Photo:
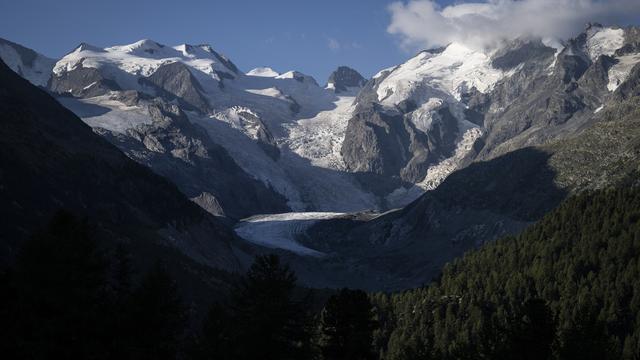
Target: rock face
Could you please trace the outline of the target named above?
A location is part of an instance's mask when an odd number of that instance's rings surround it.
[[[426,180],[430,168],[455,155],[458,145],[464,138],[477,133],[474,129],[482,125],[482,110],[478,99],[481,94],[486,94],[497,80],[504,76],[504,71],[490,67],[490,57],[458,44],[452,44],[445,48],[423,51],[405,63],[391,69],[383,70],[368,81],[356,99],[357,106],[353,116],[349,121],[342,152],[348,171],[379,174],[388,177],[397,177],[409,183],[420,183]],[[479,103],[475,109],[468,105],[469,101]],[[469,93],[478,93],[476,97],[470,99]]]
[[[135,242],[134,249],[148,249],[160,246],[171,248],[195,262],[236,271],[240,266],[232,247],[233,234],[227,227],[190,201],[169,181],[130,159],[112,145],[96,134],[78,118],[43,91],[34,87],[0,62],[0,111],[3,115],[0,130],[0,144],[3,150],[0,154],[0,213],[4,225],[0,243],[2,259],[6,260],[14,256],[21,242],[46,221],[59,209],[64,209],[89,218],[92,223],[98,224],[97,232],[108,241],[122,241]]]
[[[211,95],[224,90],[224,80],[230,81],[238,77],[238,70],[233,63],[206,45],[183,45],[171,48],[149,40],[143,40],[133,44],[103,49],[86,44],[82,44],[56,64],[47,85],[50,92],[63,96],[60,101],[87,119],[91,119],[96,132],[117,146],[131,158],[150,167],[156,172],[171,179],[187,197],[197,199],[208,194],[216,199],[216,206],[210,201],[195,203],[208,205],[204,209],[217,215],[224,214],[234,220],[258,213],[283,212],[288,211],[287,200],[264,182],[259,181],[240,168],[224,147],[213,142],[204,129],[190,122],[185,112],[205,118],[212,112]],[[280,153],[273,135],[257,115],[248,112],[241,115],[256,123],[255,140],[268,156],[276,160]]]
[[[638,28],[607,28],[594,24],[578,37],[571,39],[559,50],[534,39],[521,39],[510,42],[490,53],[481,53],[455,43],[441,49],[424,51],[400,66],[382,71],[367,83],[356,99],[357,107],[349,123],[342,151],[348,171],[396,176],[409,183],[430,184],[434,177],[441,177],[443,164],[447,164],[448,171],[466,166],[476,160],[487,160],[527,146],[544,144],[573,134],[592,123],[593,114],[608,101],[616,87],[625,82],[633,66],[640,61],[640,51],[636,51],[638,39]],[[476,143],[471,147],[460,147],[467,142]]]
[[[216,198],[211,194],[207,192],[203,192],[198,196],[190,199],[211,214],[215,216],[225,216],[224,210]]]
[[[522,53],[527,54],[526,61],[520,63],[511,77],[503,79],[483,101],[488,110],[484,113],[485,134],[468,160],[489,159],[526,146],[539,145],[573,135],[593,122],[594,114],[613,96],[616,85],[612,81],[619,76],[627,80],[632,65],[640,61],[637,51],[633,56],[627,53],[633,49],[635,28],[623,29],[604,28],[598,25],[592,25],[581,35],[568,41],[567,45],[554,56],[552,50],[536,44],[521,44],[506,55],[518,58]],[[493,60],[502,66],[513,65],[514,61],[506,60],[504,55]],[[630,63],[627,69],[618,71],[626,73],[621,76],[615,70],[622,63]]]
[[[366,79],[359,73],[355,70],[346,66],[341,66],[331,73],[327,83],[329,87],[334,88],[336,93],[344,92],[349,90],[349,88],[359,88],[363,87],[366,83]]]
[[[172,48],[148,41],[102,49],[83,45],[55,64],[50,91],[73,96],[59,99],[102,135],[138,162],[171,179],[187,197],[211,214],[237,219],[259,213],[293,211],[353,212],[371,208],[380,211],[411,205],[383,215],[356,214],[320,221],[296,241],[331,256],[309,259],[288,255],[303,279],[318,286],[356,286],[374,289],[398,289],[424,284],[450,259],[495,237],[519,231],[572,193],[618,182],[638,166],[637,136],[640,30],[591,26],[582,34],[557,46],[530,38],[508,42],[491,51],[479,51],[459,43],[421,52],[399,66],[381,71],[366,82],[357,95],[352,89],[362,85],[362,78],[349,68],[339,68],[324,89],[310,77],[293,70],[282,74],[266,68],[240,73],[229,61],[206,46],[181,45]]]
[[[354,283],[368,283],[365,274],[385,279],[369,282],[371,289],[385,289],[399,289],[417,286],[430,280],[439,273],[445,263],[471,249],[506,234],[516,233],[548,212],[569,195],[591,189],[600,189],[624,183],[640,166],[640,64],[636,62],[613,92],[609,89],[611,70],[623,60],[612,51],[591,57],[588,35],[583,35],[569,42],[571,49],[560,52],[555,60],[548,50],[538,45],[529,45],[539,54],[518,65],[518,71],[497,83],[493,91],[487,94],[471,94],[466,101],[485,117],[486,135],[481,138],[467,155],[468,165],[450,175],[434,190],[428,192],[406,208],[369,220],[360,218],[332,220],[318,223],[300,240],[307,247],[330,253],[340,250],[341,261],[358,264],[358,269],[340,270],[334,279],[350,279]],[[516,52],[531,53],[531,48],[525,51],[514,48]]]
[[[143,85],[152,87],[159,96],[169,101],[177,99],[182,107],[186,110],[198,111],[202,113],[206,113],[210,111],[210,107],[203,93],[202,87],[186,66],[180,62],[173,62],[159,67],[150,76],[140,79],[139,82]]]
[[[94,68],[84,68],[81,62],[78,67],[61,74],[55,74],[52,76],[48,86],[49,90],[60,95],[69,95],[77,97],[93,97],[103,95],[113,91],[121,90],[120,86],[114,81],[104,77],[100,71]]]
[[[420,182],[425,176],[427,168],[441,158],[450,156],[455,148],[455,142],[458,132],[457,120],[452,116],[448,108],[442,108],[437,113],[439,117],[427,134],[421,131],[400,111],[386,111],[374,103],[369,106],[360,106],[350,120],[341,151],[348,170],[355,172],[372,173],[387,176],[399,176],[404,181],[412,183]]]
[[[190,122],[178,106],[168,104],[160,99],[149,101],[140,100],[137,105],[146,107],[148,115],[152,122],[128,129],[124,133],[102,129],[95,130],[102,135],[133,159],[148,166],[157,173],[171,179],[188,198],[196,199],[197,204],[206,204],[206,210],[216,215],[225,215],[233,219],[239,219],[258,213],[285,212],[289,210],[285,198],[279,195],[259,181],[250,177],[234,162],[225,149],[211,141],[204,129]]]

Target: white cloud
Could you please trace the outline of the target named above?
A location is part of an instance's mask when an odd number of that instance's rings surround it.
[[[398,35],[404,47],[430,47],[442,46],[454,41],[461,42],[473,47],[489,47],[504,39],[512,39],[517,37],[534,36],[545,38],[568,38],[580,32],[588,22],[599,22],[606,24],[626,25],[640,21],[640,0],[489,0],[482,2],[468,2],[442,7],[430,0],[412,0],[408,2],[395,2],[390,5],[391,21],[387,31],[392,34]]]
[[[341,46],[340,42],[334,38],[328,38],[327,41],[327,45],[331,51],[336,51],[340,50]]]

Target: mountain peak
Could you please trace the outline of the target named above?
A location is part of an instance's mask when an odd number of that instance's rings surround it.
[[[141,48],[139,49],[157,49],[162,48],[165,46],[159,43],[149,39],[142,39],[128,46],[135,49]]]
[[[601,24],[596,22],[590,22],[586,24],[585,30],[588,31],[594,28],[597,29],[599,29],[605,27]]]
[[[282,79],[293,79],[301,83],[309,82],[310,83],[317,85],[317,83],[315,79],[311,76],[307,75],[295,70],[292,70],[277,76],[277,78]]]
[[[246,75],[252,76],[265,77],[276,77],[280,75],[278,72],[269,67],[259,67],[253,69],[246,73]]]
[[[209,44],[199,44],[195,46],[209,53],[214,53],[213,47]]]
[[[135,54],[140,55],[141,52],[152,54],[166,47],[165,46],[155,41],[147,39],[143,39],[138,41],[131,44],[124,45],[118,46],[114,46],[106,50],[112,50],[121,51],[127,53]]]
[[[72,52],[90,51],[97,52],[104,52],[104,49],[98,47],[87,43],[86,42],[82,42],[75,48],[74,49]]]
[[[330,76],[327,83],[327,87],[335,89],[335,93],[343,92],[348,90],[348,88],[357,88],[362,87],[366,83],[366,79],[359,73],[355,70],[349,67],[345,66],[339,66]]]

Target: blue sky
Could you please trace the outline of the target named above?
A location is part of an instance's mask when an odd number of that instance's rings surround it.
[[[282,0],[184,1],[114,0],[93,1],[88,0],[1,0],[0,5],[0,37],[25,45],[51,57],[59,58],[83,41],[100,47],[130,43],[146,37],[167,45],[209,43],[216,49],[230,57],[244,72],[258,66],[270,66],[279,72],[295,69],[314,76],[320,83],[324,83],[330,72],[340,65],[352,66],[368,77],[383,68],[404,62],[413,52],[401,49],[398,38],[386,32],[390,17],[387,7],[393,1],[385,0]]]

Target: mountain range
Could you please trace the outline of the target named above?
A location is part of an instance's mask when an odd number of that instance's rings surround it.
[[[640,29],[590,25],[575,38],[551,41],[529,37],[505,42],[496,48],[479,50],[459,42],[421,52],[404,63],[381,71],[368,80],[349,67],[339,67],[324,85],[298,71],[279,73],[267,67],[242,72],[232,61],[209,45],[163,45],[151,40],[104,48],[83,43],[60,59],[51,59],[8,40],[0,40],[2,121],[0,190],[5,204],[0,210],[10,227],[2,255],[10,259],[18,241],[60,207],[79,211],[98,222],[105,233],[130,242],[141,236],[150,246],[176,249],[193,270],[199,266],[235,271],[245,267],[253,254],[276,251],[291,265],[305,285],[316,287],[358,287],[374,290],[395,290],[421,286],[437,276],[446,262],[502,235],[518,233],[574,194],[617,184],[639,168]]]

